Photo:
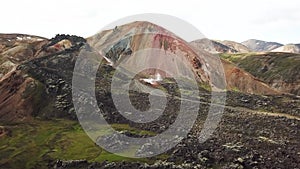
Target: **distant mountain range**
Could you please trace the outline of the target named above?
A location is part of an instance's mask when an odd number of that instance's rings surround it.
[[[268,42],[260,40],[253,39],[249,39],[251,40],[248,40],[241,43],[246,46],[252,51],[260,52],[271,51],[284,45],[276,42]]]
[[[224,41],[218,40],[210,40],[214,48],[212,49],[208,49],[206,44],[206,49],[203,49],[211,53],[238,53],[259,52],[274,52],[295,53],[300,53],[300,44],[290,44],[284,45],[280,43],[274,42],[270,42],[259,40],[254,39],[250,39],[241,43],[233,41],[225,40]],[[199,44],[199,43],[203,43],[204,39],[193,41],[195,42]]]

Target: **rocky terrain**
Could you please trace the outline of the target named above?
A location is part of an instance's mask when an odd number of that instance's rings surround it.
[[[154,162],[149,164],[132,162],[96,163],[90,163],[84,160],[80,163],[71,161],[57,161],[51,164],[56,168],[74,168],[82,166],[82,168],[88,167],[93,168],[129,168],[133,167],[148,168],[299,168],[299,145],[297,139],[299,139],[297,135],[299,128],[299,121],[282,117],[272,117],[265,115],[260,115],[244,112],[231,110],[227,110],[220,125],[212,137],[203,144],[199,144],[196,137],[191,135],[173,149],[166,154],[170,155],[167,159]]]
[[[251,56],[231,53],[247,52],[244,46],[228,41],[224,42],[204,41],[213,45],[203,46],[203,42],[196,41],[189,44],[172,33],[159,26],[146,22],[135,22],[102,32],[86,39],[77,36],[59,35],[51,39],[25,35],[0,35],[0,103],[0,168],[104,168],[248,168],[300,168],[300,134],[300,100],[298,90],[299,84],[297,60],[299,56],[294,54],[270,53]],[[201,104],[196,121],[188,136],[177,145],[165,153],[154,157],[138,159],[125,158],[110,153],[97,146],[86,134],[78,123],[73,103],[74,100],[86,105],[98,106],[101,113],[109,124],[117,131],[131,137],[150,137],[163,132],[176,120],[181,100],[177,82],[166,73],[159,70],[147,70],[137,75],[133,80],[129,93],[132,104],[136,109],[144,111],[150,107],[149,94],[139,90],[140,85],[150,89],[159,89],[167,93],[167,103],[162,115],[155,121],[148,123],[136,123],[130,121],[120,114],[116,108],[112,99],[110,87],[117,66],[123,61],[133,56],[136,51],[148,48],[160,49],[166,52],[176,53],[178,58],[190,66],[198,82],[199,95],[187,101],[192,105]],[[220,62],[223,66],[227,84],[226,89],[226,105],[222,119],[217,128],[210,138],[203,143],[199,142],[198,138],[207,116],[211,99],[211,88],[207,85],[212,82],[211,75],[206,73],[206,69],[220,70],[217,64],[205,64],[207,60],[211,63],[218,57],[205,52],[206,48],[219,51],[222,57]],[[86,93],[85,98],[75,96],[72,101],[72,79],[74,66],[81,52],[93,52],[92,48],[97,49],[95,57],[91,61],[103,60],[98,69],[95,83],[97,103],[93,105],[90,99],[90,94]],[[101,139],[118,150],[116,136],[103,127]],[[162,63],[162,68],[170,67],[179,76],[185,76],[180,67],[180,62],[175,60],[171,65],[167,59],[156,60]],[[160,72],[162,78],[157,85],[152,85],[138,81]],[[131,152],[131,149],[119,150],[137,154],[143,152],[151,153],[151,149],[157,147],[155,142],[142,146],[143,151]],[[128,63],[132,65],[155,62],[151,60],[144,60]],[[125,70],[118,80],[122,83],[128,74]],[[192,89],[184,88],[185,93],[194,93]],[[124,93],[120,92],[119,97],[125,97]],[[156,95],[157,99],[162,96]]]
[[[75,63],[74,57],[78,54],[80,46],[86,41],[82,38],[71,36],[59,35],[49,41],[47,40],[43,41],[44,46],[38,46],[37,52],[33,54],[31,58],[27,58],[19,62],[15,62],[13,68],[7,74],[4,68],[1,73],[6,73],[0,82],[0,106],[1,112],[0,110],[1,121],[6,122],[17,121],[29,119],[33,116],[43,114],[44,117],[51,116],[63,117],[64,112],[69,112],[70,104],[70,98],[68,103],[63,101],[65,97],[67,97],[66,93],[68,93],[68,97],[71,98],[71,87],[72,69]],[[33,50],[29,47],[24,50],[19,51],[20,55],[16,54],[16,59],[26,54],[25,50]],[[2,59],[9,59],[10,55],[2,55]],[[64,46],[64,43],[70,44],[70,46]],[[74,113],[72,118],[75,118]],[[68,80],[68,83],[64,82]]]

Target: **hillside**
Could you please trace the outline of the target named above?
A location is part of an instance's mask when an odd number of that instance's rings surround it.
[[[238,53],[238,50],[235,49],[226,45],[221,42],[207,39],[201,39],[190,42],[190,44],[197,46],[198,49],[201,49],[213,54],[218,53]]]
[[[278,94],[281,93],[271,88],[262,81],[257,78],[246,71],[225,60],[222,59],[224,58],[220,58],[224,71],[227,87],[228,90],[236,90],[242,92],[254,94]],[[204,45],[207,43],[213,43],[208,40],[204,41],[204,40],[199,41],[199,40],[189,43],[196,48],[195,49],[195,50],[200,49],[207,50],[205,51],[211,52],[202,47],[210,45]],[[211,59],[210,63],[218,62],[218,59],[215,58],[208,55],[207,60]],[[209,66],[212,67],[211,71],[217,71],[220,65],[213,65],[213,64]],[[225,52],[229,55],[232,55],[227,52]],[[217,47],[216,50],[218,49]]]
[[[250,73],[264,82],[268,84],[275,89],[279,90],[283,92],[295,94],[300,96],[300,80],[299,82],[300,77],[299,73],[300,69],[300,55],[291,53],[264,53],[262,54],[250,53],[248,54],[222,54],[221,57],[234,63],[239,67],[244,70]]]
[[[300,44],[288,44],[277,48],[271,51],[274,52],[278,52],[293,53],[300,53]]]
[[[29,45],[25,42],[21,49],[16,52],[11,53],[11,49],[15,49],[15,46],[20,44],[19,42],[15,42],[11,48],[3,52],[2,59],[4,62],[1,66],[1,72],[4,76],[0,79],[0,121],[10,122],[17,121],[23,121],[29,119],[33,116],[39,115],[45,117],[59,117],[66,116],[69,110],[67,107],[63,107],[59,101],[65,99],[58,96],[60,94],[64,95],[68,91],[70,97],[70,85],[73,68],[71,61],[78,51],[81,43],[85,41],[83,38],[78,38],[70,36],[59,35],[52,39],[40,42],[35,46],[29,43]],[[5,67],[6,63],[12,61],[11,67]],[[27,51],[32,51],[31,55],[27,55]],[[65,43],[72,45],[70,46],[62,45]],[[68,80],[68,84],[63,80]],[[61,112],[65,110],[65,114]],[[75,114],[73,114],[74,119]]]
[[[222,44],[227,46],[237,51],[236,53],[247,53],[251,51],[249,48],[241,43],[236,42],[227,40],[223,40],[225,41],[217,41],[221,43],[222,43]]]
[[[22,63],[35,57],[39,52],[42,46],[46,44],[48,39],[44,38],[35,36],[19,34],[0,34],[0,80],[1,80],[3,76],[7,73],[12,71],[17,65]]]

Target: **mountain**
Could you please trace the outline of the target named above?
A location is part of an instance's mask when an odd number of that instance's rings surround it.
[[[278,89],[273,89],[263,81],[254,76],[246,71],[234,65],[230,62],[227,62],[223,60],[222,61],[225,72],[227,87],[230,90],[239,90],[237,91],[253,94],[262,94],[266,95],[274,94],[278,94],[281,93],[276,90]]]
[[[279,47],[283,46],[284,45],[276,42],[268,42],[260,40],[253,39],[249,39],[249,40],[242,42],[242,44],[249,48],[251,51],[258,52],[262,52],[271,51]]]
[[[190,44],[192,44],[198,48],[206,51],[213,54],[218,53],[236,53],[239,51],[226,45],[221,42],[217,41],[211,40],[204,38],[205,39],[201,39],[190,42]]]
[[[70,99],[62,105],[60,101],[64,101],[64,98],[72,96],[70,92],[72,73],[75,61],[74,58],[79,50],[79,48],[85,40],[75,36],[59,35],[49,40],[45,39],[31,40],[28,41],[27,35],[21,36],[10,35],[5,37],[1,58],[0,73],[2,75],[0,82],[0,121],[8,122],[29,120],[33,116],[39,115],[45,117],[61,117],[66,116],[70,108]],[[19,40],[18,37],[27,37]]]
[[[209,78],[205,71],[207,69],[205,62],[203,58],[198,56],[189,46],[189,44],[172,33],[163,28],[151,23],[147,22],[135,22],[120,26],[112,30],[107,30],[88,38],[87,40],[89,44],[98,50],[106,60],[108,62],[113,66],[117,65],[126,58],[135,57],[135,52],[150,48],[172,53],[176,55],[176,58],[171,61],[166,57],[162,56],[158,57],[158,59],[154,59],[150,57],[139,60],[140,59],[136,59],[129,64],[133,65],[128,67],[135,67],[139,65],[143,65],[147,67],[155,63],[155,62],[160,63],[160,69],[170,69],[174,72],[179,76],[183,75],[182,64],[191,65],[192,70],[197,80],[201,82],[209,83]],[[162,74],[163,78],[167,74]],[[155,71],[150,74],[154,75]],[[188,63],[181,63],[186,62]]]
[[[210,53],[247,53],[251,51],[247,48],[247,47],[240,43],[232,41],[224,40],[225,41],[218,40],[200,39],[192,42],[191,43],[206,51]]]
[[[272,52],[278,52],[293,53],[300,53],[300,44],[289,44],[282,46],[272,50]]]
[[[268,52],[270,53],[266,53],[234,54],[221,54],[221,57],[235,64],[240,68],[250,73],[254,76],[267,84],[277,90],[287,93],[291,93],[296,95],[300,95],[300,73],[299,75],[300,67],[300,55],[292,53],[282,53]]]
[[[44,44],[47,43],[47,39],[41,37],[28,35],[18,34],[0,34],[0,81],[4,75],[9,72],[13,70],[17,65],[33,58],[39,53],[39,51]]]
[[[241,92],[259,94],[278,94],[279,92],[271,88],[262,81],[257,78],[244,70],[227,61],[222,58],[220,58],[220,60],[224,69],[224,72],[228,90],[237,90]],[[211,46],[210,44],[216,44],[207,39],[203,39],[201,40],[197,40],[189,43],[194,47],[195,51],[200,49],[205,50],[211,53],[214,49],[215,45]],[[216,58],[212,57],[208,57],[207,59],[213,59],[209,62],[212,63],[218,63],[218,59],[217,61]],[[218,70],[218,65],[211,65],[213,71]],[[203,48],[209,46],[212,50],[208,50],[208,48]],[[225,52],[226,53],[230,54],[231,53]],[[226,45],[222,45],[222,47],[224,46]],[[217,48],[215,49],[219,49],[221,48]]]
[[[227,46],[237,51],[237,53],[247,53],[251,51],[249,48],[242,44],[234,41],[225,40],[223,41],[218,41],[219,43],[223,43],[222,44]]]

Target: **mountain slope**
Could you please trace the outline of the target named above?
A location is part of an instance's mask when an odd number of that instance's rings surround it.
[[[221,58],[220,57],[222,65],[224,69],[225,77],[227,84],[227,89],[230,90],[237,90],[241,92],[249,93],[262,94],[278,94],[279,92],[271,88],[260,80],[255,77],[247,72],[239,68],[233,64]],[[209,46],[210,45],[203,45],[205,44],[212,43],[208,40],[204,40],[198,41],[198,40],[190,43],[191,45],[195,47],[196,51],[198,49],[206,49],[202,47]],[[219,62],[213,57],[209,57],[206,59],[211,59],[210,63]],[[220,66],[218,65],[211,65],[213,71],[218,70],[218,67],[213,67],[216,66]]]
[[[226,45],[221,42],[207,39],[200,39],[191,42],[189,43],[195,46],[197,46],[197,48],[207,51],[207,52],[215,54],[216,53],[236,53],[239,51]]]
[[[209,77],[203,56],[199,56],[190,48],[189,44],[171,32],[157,25],[147,22],[134,22],[126,25],[119,26],[115,29],[101,32],[87,39],[88,43],[100,53],[110,64],[114,66],[119,64],[123,61],[132,57],[136,57],[136,51],[145,51],[145,49],[154,49],[161,50],[160,56],[155,59],[151,56],[141,59],[135,59],[131,62],[132,66],[127,67],[137,67],[142,64],[145,67],[159,62],[161,70],[165,69],[172,70],[178,76],[182,76],[184,72],[182,65],[190,65],[194,74],[196,79],[200,82],[209,83]],[[172,60],[173,61],[168,60],[168,57],[164,57],[165,51],[177,57]],[[149,73],[153,75],[155,71],[153,72]],[[168,75],[162,74],[163,77]]]
[[[300,96],[300,73],[299,75],[300,69],[300,55],[291,53],[276,53],[270,52],[272,53],[257,54],[253,53],[247,54],[222,54],[221,56],[226,59],[236,64],[236,65],[244,70],[249,72],[256,77],[273,87],[273,88],[283,92],[295,94]]]
[[[36,57],[37,53],[41,50],[41,47],[47,43],[47,39],[41,37],[29,35],[19,34],[0,34],[0,81],[5,74],[14,70],[17,65],[33,58]]]
[[[215,40],[204,39],[201,39],[190,42],[190,43],[195,45],[204,50],[210,53],[246,53],[250,52],[250,49],[249,49],[244,45],[240,43],[232,41],[224,40],[225,41]]]
[[[75,61],[74,57],[78,54],[80,46],[86,41],[82,38],[78,38],[71,36],[59,35],[54,38],[49,40],[43,40],[42,43],[35,46],[26,46],[25,51],[28,50],[37,51],[28,56],[24,50],[21,50],[17,53],[10,53],[2,57],[3,60],[16,60],[9,73],[6,69],[1,69],[1,73],[5,75],[0,79],[0,121],[10,122],[19,121],[30,120],[32,116],[49,117],[57,117],[70,116],[75,117],[75,114],[71,115],[67,115],[71,105],[70,101],[71,95],[70,87],[73,69]],[[70,47],[62,46],[61,41],[69,41],[73,43]],[[11,50],[7,49],[4,53]]]
[[[293,53],[300,53],[300,44],[287,44],[289,45],[285,45],[277,48],[271,51],[274,52],[278,52]]]
[[[237,42],[226,40],[222,41],[217,41],[221,43],[222,43],[222,44],[227,46],[237,51],[237,53],[247,53],[251,51],[249,48],[242,44]]]
[[[279,94],[280,92],[271,88],[265,83],[249,73],[237,67],[231,63],[224,60],[222,60],[223,65],[225,72],[227,87],[230,90],[239,90],[237,91],[253,94]]]

